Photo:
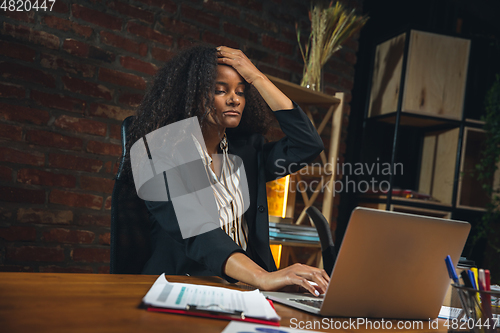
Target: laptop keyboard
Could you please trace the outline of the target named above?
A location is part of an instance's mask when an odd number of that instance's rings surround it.
[[[306,305],[320,309],[322,305],[323,301],[324,300],[317,300],[299,299],[289,299],[289,301],[291,301]]]

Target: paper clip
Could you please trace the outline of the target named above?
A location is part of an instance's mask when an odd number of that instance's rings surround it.
[[[185,308],[186,311],[196,312],[207,313],[214,315],[227,315],[234,316],[238,317],[245,320],[245,316],[243,311],[237,310],[232,310],[226,309],[217,304],[211,304],[203,306],[190,304],[187,304]],[[214,307],[219,309],[213,309]]]

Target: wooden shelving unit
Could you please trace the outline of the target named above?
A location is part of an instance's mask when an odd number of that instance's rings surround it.
[[[328,221],[331,222],[332,209],[334,196],[333,193],[333,188],[336,178],[336,163],[339,152],[342,118],[344,93],[338,93],[334,96],[332,96],[303,87],[275,77],[268,75],[266,76],[283,92],[291,99],[301,106],[308,116],[320,135],[330,121],[331,127],[331,132],[329,150],[321,153],[321,161],[323,166],[319,168],[310,167],[308,171],[308,175],[316,177],[320,180],[317,189],[311,197],[308,197],[306,193],[302,192],[300,194],[304,200],[305,206],[299,217],[294,223],[301,224],[306,217],[305,210],[314,203],[323,184],[328,184],[325,193],[323,193],[322,212]],[[327,112],[320,124],[315,124],[310,109],[311,106],[319,106],[328,108]],[[296,182],[300,181],[300,175],[296,174]],[[325,169],[325,165],[333,166],[333,171],[331,168]],[[332,225],[332,231],[336,227]],[[290,185],[294,185],[293,181]]]
[[[306,88],[272,76],[267,75],[270,80],[284,93],[301,107],[308,116],[320,135],[321,135],[328,124],[330,124],[330,140],[329,149],[322,152],[320,156],[322,166],[312,165],[304,167],[308,177],[318,178],[318,185],[310,197],[304,190],[298,194],[296,187],[301,178],[299,173],[294,174],[288,186],[293,188],[288,199],[286,218],[276,217],[269,217],[274,222],[285,220],[292,220],[292,223],[301,224],[307,220],[306,209],[315,203],[322,189],[322,213],[329,222],[333,234],[337,225],[331,220],[334,198],[333,191],[336,178],[336,163],[339,153],[344,93],[338,93],[332,96]],[[275,253],[281,253],[281,267],[285,267],[290,264],[298,261],[296,248],[303,252],[312,247],[313,249],[305,262],[305,264],[322,266],[321,259],[321,251],[319,243],[313,243],[275,240],[271,240],[271,246],[283,246]],[[327,108],[327,112],[319,124],[315,124],[310,108],[311,106]],[[305,206],[296,220],[291,219],[294,215],[295,197],[296,195],[301,195]]]
[[[379,43],[375,48],[371,83],[364,121],[365,132],[373,134],[376,130],[367,130],[373,126],[393,130],[393,135],[391,145],[390,162],[393,166],[403,156],[412,163],[409,174],[399,178],[392,174],[387,178],[391,186],[387,192],[376,195],[358,195],[359,204],[381,209],[410,212],[417,214],[450,218],[460,218],[460,213],[483,210],[490,198],[486,197],[479,183],[472,178],[471,172],[478,161],[481,142],[484,138],[481,121],[464,117],[464,104],[470,48],[470,41],[466,39],[415,30],[411,30]],[[394,188],[413,190],[421,194],[430,196],[431,200],[398,197],[392,194]],[[375,142],[362,149],[387,151],[387,147],[381,147],[380,143]],[[411,136],[410,146],[400,142],[405,135]],[[500,184],[500,172],[490,181]],[[405,184],[407,188],[399,186],[399,182]],[[368,144],[370,139],[364,138]],[[383,144],[387,145],[388,139]]]

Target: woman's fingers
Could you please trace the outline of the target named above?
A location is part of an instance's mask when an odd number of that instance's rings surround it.
[[[223,46],[219,46],[217,49],[218,63],[227,65],[231,66],[249,83],[254,83],[252,82],[262,75],[261,73],[246,56],[241,50],[234,49]]]
[[[324,270],[309,266],[300,264],[296,264],[287,268],[291,274],[297,276],[298,279],[290,279],[294,283],[299,285],[303,287],[307,290],[316,295],[316,291],[319,291],[318,296],[320,292],[321,293],[325,293],[329,282],[329,278]],[[306,286],[302,281],[309,281]],[[309,282],[314,282],[315,286],[312,284]]]
[[[311,280],[315,282],[320,290],[321,293],[325,293],[328,286],[329,280],[325,279],[322,272],[318,271],[316,271],[312,273],[312,275]]]
[[[319,272],[311,272],[304,276],[303,277],[310,281],[314,282],[316,285],[316,289],[318,289],[321,293],[325,293],[328,285],[328,283]]]
[[[229,60],[233,61],[241,59],[248,59],[242,51],[222,46],[219,46],[217,49],[218,61],[221,62],[225,62]]]
[[[224,52],[227,54],[235,54],[233,55],[241,54],[239,55],[244,54],[241,50],[231,48],[224,46],[220,46],[216,48],[219,53]]]
[[[312,294],[319,297],[320,293],[307,279],[296,275],[296,276],[291,278],[292,282],[295,284],[300,286],[311,293]]]

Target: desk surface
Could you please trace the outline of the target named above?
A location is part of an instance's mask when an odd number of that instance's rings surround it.
[[[0,273],[0,327],[2,332],[146,332],[201,332],[199,333],[221,332],[229,322],[227,321],[170,314],[149,312],[138,307],[142,298],[158,276],[138,275],[35,273]],[[280,324],[289,328],[291,323],[322,321],[321,317],[315,316],[276,303],[276,310],[282,318]],[[230,284],[217,277],[200,277],[168,276],[167,279],[172,282],[194,283],[249,290],[254,288],[241,284]],[[411,330],[401,330],[393,329],[389,331],[420,332],[447,332],[441,321],[439,330],[429,329],[429,322],[423,322],[423,329]],[[370,331],[363,327],[357,331]],[[384,332],[380,329],[376,332]]]

